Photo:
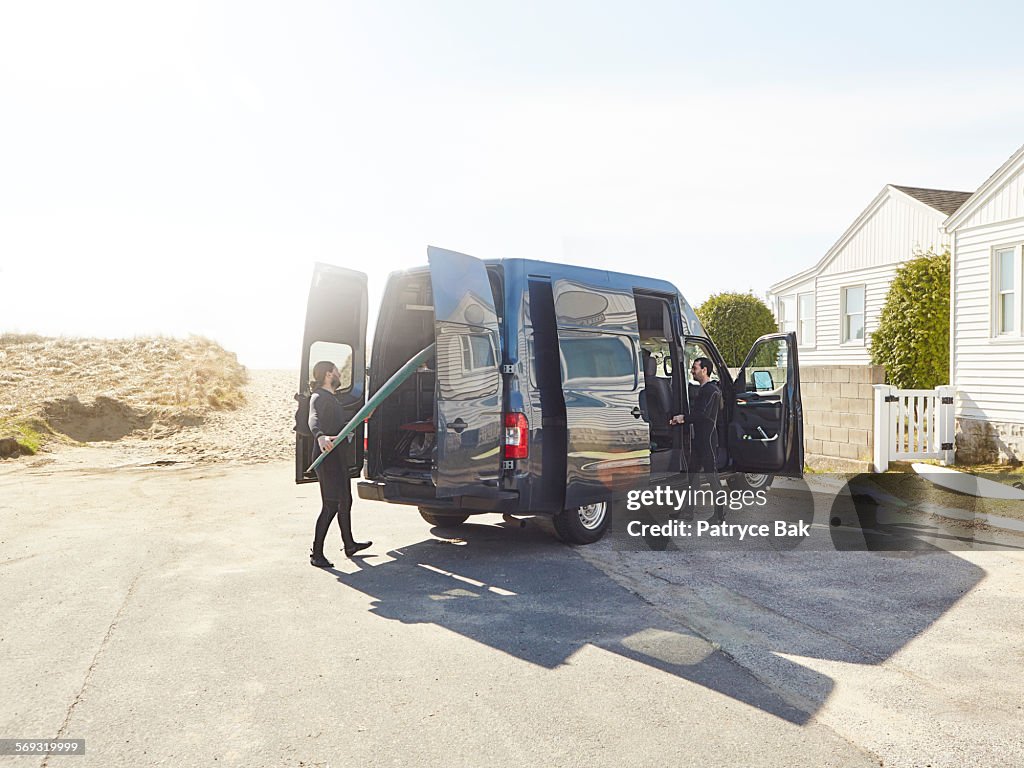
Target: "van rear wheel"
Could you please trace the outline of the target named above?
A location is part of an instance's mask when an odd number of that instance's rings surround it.
[[[562,541],[569,544],[583,545],[593,543],[601,539],[607,530],[611,519],[609,504],[606,500],[563,511],[553,517],[552,521],[556,532]]]
[[[469,516],[468,514],[449,513],[435,508],[425,507],[419,507],[419,512],[422,518],[428,523],[433,526],[441,528],[453,528],[465,523]]]

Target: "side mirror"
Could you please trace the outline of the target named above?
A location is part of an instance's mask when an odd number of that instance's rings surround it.
[[[752,379],[754,391],[758,392],[771,391],[775,388],[772,376],[770,372],[765,370],[759,370],[752,373]]]
[[[666,375],[671,376],[674,369],[674,365],[672,359],[669,355],[665,355],[662,361],[663,369]]]

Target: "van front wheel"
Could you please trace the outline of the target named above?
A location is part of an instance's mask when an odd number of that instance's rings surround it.
[[[602,501],[567,510],[553,517],[552,521],[556,532],[561,540],[569,544],[576,544],[580,545],[594,543],[603,537],[610,523],[611,516],[608,502]]]
[[[731,490],[745,491],[749,491],[767,490],[775,477],[771,474],[742,473],[738,473],[728,478],[728,484]]]
[[[451,514],[434,508],[426,507],[419,507],[419,512],[422,518],[428,523],[433,526],[441,528],[449,528],[456,527],[463,524],[468,519],[469,515],[463,514]]]

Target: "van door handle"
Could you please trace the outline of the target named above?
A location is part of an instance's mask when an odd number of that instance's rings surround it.
[[[642,415],[641,409],[636,405],[631,411],[632,417],[639,419]]]
[[[457,417],[454,422],[446,424],[446,428],[450,429],[456,432],[456,433],[460,433],[465,430],[468,425],[461,417]]]

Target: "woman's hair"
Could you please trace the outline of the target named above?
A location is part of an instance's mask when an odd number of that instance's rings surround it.
[[[309,388],[311,392],[322,386],[327,375],[331,371],[336,367],[335,364],[329,361],[320,361],[314,365],[312,374],[313,378],[309,381]]]

